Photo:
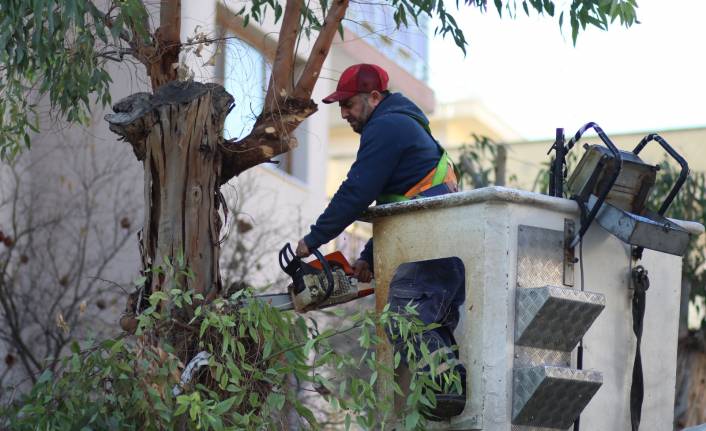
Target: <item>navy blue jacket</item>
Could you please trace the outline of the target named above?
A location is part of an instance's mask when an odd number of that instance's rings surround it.
[[[322,214],[311,228],[311,232],[303,238],[310,250],[317,248],[333,239],[352,223],[382,194],[404,194],[436,167],[441,156],[441,148],[413,116],[423,119],[428,125],[428,120],[422,111],[411,101],[399,93],[394,93],[382,100],[372,113],[362,130],[360,144],[355,160],[348,173],[346,179],[341,185]],[[360,257],[372,265],[372,248],[369,242]]]

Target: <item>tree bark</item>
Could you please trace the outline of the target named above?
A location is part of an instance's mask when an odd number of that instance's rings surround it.
[[[153,292],[171,287],[172,282],[177,282],[182,289],[189,289],[208,298],[214,298],[221,289],[218,264],[221,221],[218,213],[221,160],[220,146],[224,120],[233,103],[233,99],[220,85],[189,82],[170,82],[151,95],[140,93],[130,96],[114,105],[115,114],[105,115],[111,130],[130,143],[136,155],[144,164],[145,186],[145,216],[142,234],[143,265],[145,269],[163,265],[168,260],[177,271],[188,268],[194,277],[179,277],[176,281],[164,274],[150,279],[148,288]]]
[[[674,426],[676,430],[706,423],[706,409],[704,409],[704,400],[706,400],[706,356],[703,330],[688,333],[684,338],[680,337],[678,347]]]
[[[324,20],[324,23],[315,42],[308,60],[304,68],[302,75],[297,84],[293,95],[298,98],[305,99],[310,98],[316,83],[320,75],[321,69],[331,47],[334,38],[344,17],[349,5],[349,0],[334,0]]]
[[[178,76],[177,68],[173,65],[178,64],[181,47],[180,35],[181,27],[181,0],[162,0],[160,7],[160,27],[149,37],[145,37],[145,32],[149,33],[150,29],[149,16],[143,3],[141,6],[144,12],[144,22],[127,21],[127,25],[131,34],[122,38],[128,39],[135,56],[145,67],[151,82],[152,89],[155,90],[169,82],[177,80]],[[112,28],[112,21],[108,26]]]
[[[495,159],[495,186],[505,186],[506,180],[507,149],[506,145],[499,144],[497,147],[497,153]]]
[[[304,6],[303,0],[287,0],[279,34],[277,47],[273,64],[271,78],[269,83],[264,105],[266,110],[272,111],[276,110],[276,101],[292,95],[294,86],[294,72],[295,54],[294,50],[300,29],[300,23],[301,11]]]
[[[316,112],[317,106],[313,101],[306,99],[283,98],[279,100],[279,109],[275,111],[265,111],[259,117],[251,133],[245,138],[240,141],[225,141],[222,148],[223,161],[221,179],[221,184],[225,184],[228,180],[250,168],[262,163],[280,154],[285,153],[297,147],[297,141],[293,134],[294,130],[309,116]]]

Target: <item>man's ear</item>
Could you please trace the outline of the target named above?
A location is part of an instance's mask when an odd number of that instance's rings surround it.
[[[374,107],[382,101],[384,97],[383,96],[379,91],[375,90],[373,90],[370,94],[370,101],[372,102],[373,106]]]

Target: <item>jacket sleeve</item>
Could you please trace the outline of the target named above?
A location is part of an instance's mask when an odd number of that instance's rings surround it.
[[[374,123],[367,126],[363,133],[359,150],[355,161],[348,172],[347,177],[334,195],[326,209],[311,228],[311,232],[303,238],[310,249],[315,249],[336,237],[349,225],[354,222],[367,207],[371,205],[382,192],[393,172],[399,162],[402,150],[397,139],[392,134],[395,129],[394,115],[376,118]]]

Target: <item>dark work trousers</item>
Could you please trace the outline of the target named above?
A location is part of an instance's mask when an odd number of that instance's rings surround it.
[[[447,362],[458,370],[465,381],[465,368],[458,361],[458,350],[451,351],[451,347],[457,345],[453,333],[459,321],[459,308],[465,300],[465,277],[463,262],[458,257],[451,257],[426,261],[405,263],[398,268],[390,284],[389,295],[390,310],[405,315],[405,307],[409,304],[415,307],[419,319],[426,324],[437,323],[442,326],[425,332],[414,340],[418,364],[422,359],[419,338],[425,342],[430,353],[438,351],[446,356],[439,363]],[[405,359],[407,352],[401,347],[405,344],[394,334],[389,333],[389,331],[397,332],[395,327],[387,332],[396,348]],[[422,370],[429,369],[429,365],[420,364]]]

